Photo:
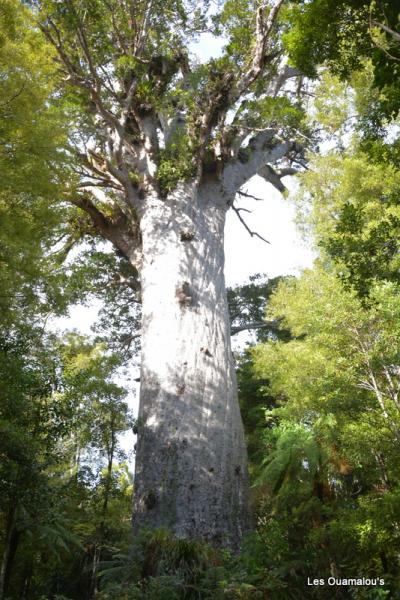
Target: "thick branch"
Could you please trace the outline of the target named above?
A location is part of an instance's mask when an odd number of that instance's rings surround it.
[[[276,97],[282,88],[285,84],[287,80],[295,77],[299,77],[303,74],[296,68],[292,67],[287,64],[284,64],[281,71],[277,76],[274,82],[272,82],[273,90],[272,97]]]
[[[274,139],[275,129],[266,129],[261,131],[253,138],[249,142],[248,146],[239,154],[238,159],[229,161],[224,170],[222,176],[222,181],[228,201],[232,202],[235,195],[244,184],[263,169],[265,165],[276,162],[295,151],[300,151],[300,147],[297,142],[291,140],[283,141],[276,137]],[[261,174],[266,178],[267,170]]]
[[[277,190],[283,194],[287,191],[287,189],[275,171],[269,165],[265,165],[259,170],[258,174],[266,181],[272,184]]]
[[[124,335],[121,339],[121,341],[122,345],[128,348],[131,346],[132,342],[136,340],[142,336],[142,334],[141,330],[129,335]],[[135,379],[135,381],[140,381],[140,379]]]
[[[108,74],[99,75],[92,56],[81,19],[72,0],[66,0],[74,20],[77,40],[86,65],[85,72],[80,64],[75,64],[71,59],[60,31],[55,23],[49,17],[47,21],[48,25],[42,25],[41,29],[47,38],[57,50],[61,62],[65,67],[67,75],[67,81],[76,86],[86,90],[98,113],[110,129],[107,133],[110,159],[107,164],[107,168],[111,175],[124,185],[132,205],[132,191],[129,180],[129,176],[124,164],[122,153],[123,147],[129,145],[126,139],[126,130],[137,86],[136,80],[132,81],[127,91],[124,99],[119,101],[121,108],[120,118],[105,106],[102,95],[104,90],[114,95],[113,91],[108,89],[105,83]],[[156,129],[147,116],[139,120],[139,125],[144,139],[143,144],[144,164],[149,175],[153,177],[155,170],[154,162],[150,158],[157,150],[157,142]]]
[[[255,81],[262,71],[265,64],[265,56],[268,41],[274,25],[277,19],[279,12],[284,0],[276,0],[270,10],[267,20],[264,23],[264,16],[266,7],[265,5],[258,8],[256,22],[256,42],[253,54],[253,59],[251,65],[239,81],[237,87],[237,99],[248,90],[249,86]]]
[[[155,159],[159,148],[157,132],[157,120],[156,116],[152,111],[150,113],[138,119],[139,127],[143,136],[143,140],[144,162],[146,167],[146,171],[151,183],[156,173],[157,167]]]
[[[249,92],[250,87],[262,73],[267,63],[276,58],[280,54],[275,52],[267,57],[267,47],[269,39],[284,0],[277,0],[270,8],[267,19],[265,13],[268,7],[265,3],[257,9],[255,35],[256,39],[251,61],[245,72],[237,79],[233,73],[228,71],[222,75],[217,92],[210,97],[207,108],[201,119],[201,128],[199,137],[200,157],[200,164],[205,145],[210,135],[213,125],[218,124],[220,129],[223,130],[228,110],[240,101],[241,97]]]
[[[110,181],[110,186],[120,190],[124,192],[129,206],[131,207],[137,208],[138,204],[138,196],[130,180],[128,171],[125,163],[121,160],[120,168],[116,167],[109,159],[105,158],[92,150],[88,150],[88,153],[92,159],[92,161],[88,160],[84,154],[79,154],[80,159],[87,169],[91,171],[105,182]]]
[[[149,0],[146,7],[141,29],[137,36],[135,43],[135,50],[134,55],[135,57],[139,56],[143,48],[144,43],[146,39],[148,29],[150,21],[150,18],[153,6],[153,0]],[[132,8],[136,4],[132,2]]]
[[[288,175],[293,175],[299,172],[298,170],[290,167],[274,170],[270,165],[265,165],[259,170],[258,175],[264,178],[264,180],[270,183],[280,192],[283,194],[288,191],[286,187],[282,182],[282,178]]]
[[[92,80],[87,77],[82,71],[81,67],[73,63],[70,59],[61,35],[60,31],[54,22],[47,16],[47,20],[52,30],[43,24],[39,25],[43,33],[48,40],[56,49],[60,60],[66,70],[67,76],[66,80],[76,86],[86,90],[89,94],[90,98],[94,102],[99,113],[106,123],[117,130],[120,124],[114,114],[107,110],[101,98],[101,89],[100,80],[93,70],[92,60],[90,61],[91,67],[89,71],[92,76]]]
[[[127,218],[121,210],[117,209],[114,210],[114,218],[106,217],[104,213],[96,206],[88,196],[81,195],[70,199],[71,203],[83,210],[89,215],[94,226],[100,235],[111,242],[130,262],[134,266],[138,269],[140,260],[140,237],[138,232],[133,230]]]

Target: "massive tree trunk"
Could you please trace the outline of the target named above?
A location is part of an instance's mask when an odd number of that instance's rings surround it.
[[[134,529],[164,527],[181,537],[198,537],[215,543],[237,547],[247,526],[247,458],[230,344],[230,329],[224,275],[224,227],[227,204],[217,184],[203,184],[198,187],[189,183],[180,185],[165,201],[155,196],[146,200],[141,221],[143,260],[141,272],[142,292],[142,353],[139,428],[136,463],[134,510]]]

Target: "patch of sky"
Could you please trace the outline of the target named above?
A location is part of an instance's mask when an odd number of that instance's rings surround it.
[[[203,63],[207,62],[211,58],[216,58],[221,56],[223,48],[226,43],[225,39],[221,37],[217,37],[208,32],[206,32],[199,35],[196,42],[192,42],[189,46],[190,51]]]

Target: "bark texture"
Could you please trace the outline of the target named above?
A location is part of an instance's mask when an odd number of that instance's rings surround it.
[[[147,200],[141,223],[143,250],[142,281],[142,369],[134,505],[134,528],[149,527],[164,527],[181,537],[198,537],[220,544],[237,547],[248,525],[247,512],[248,483],[246,450],[237,396],[236,381],[230,345],[230,329],[224,275],[223,231],[227,206],[218,184],[204,184],[198,187],[182,183],[166,201],[151,197]]]

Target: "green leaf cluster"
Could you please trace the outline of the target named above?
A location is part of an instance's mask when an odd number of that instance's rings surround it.
[[[400,187],[399,171],[393,161],[375,161],[367,154],[358,149],[343,156],[335,150],[322,157],[314,156],[311,161],[311,169],[302,175],[300,191],[298,195],[300,220],[314,235],[317,243],[335,263],[337,270],[342,278],[357,289],[361,296],[368,295],[371,284],[375,279],[398,281],[399,263],[399,250],[398,246],[400,218],[398,199]]]
[[[194,154],[193,144],[188,135],[184,130],[177,130],[171,137],[165,149],[160,150],[160,160],[157,172],[157,176],[161,189],[165,194],[174,189],[179,181],[183,181],[189,179],[195,175],[196,166],[193,158]]]

